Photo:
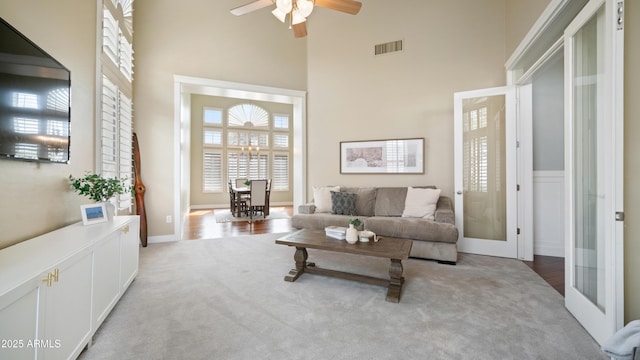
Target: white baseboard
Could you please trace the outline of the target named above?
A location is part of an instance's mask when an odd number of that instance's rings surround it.
[[[174,235],[161,235],[159,236],[149,236],[147,239],[147,243],[160,243],[178,241]]]

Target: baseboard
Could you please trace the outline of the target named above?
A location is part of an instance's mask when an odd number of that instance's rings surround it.
[[[147,243],[160,243],[177,241],[177,240],[174,235],[163,235],[159,236],[149,236],[147,240]]]
[[[563,247],[553,246],[556,244],[536,244],[534,248],[534,254],[537,255],[547,256],[560,257],[564,258],[565,256]]]

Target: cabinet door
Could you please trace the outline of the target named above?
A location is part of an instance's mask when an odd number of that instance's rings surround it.
[[[97,244],[94,250],[94,261],[93,304],[93,328],[97,329],[104,320],[119,298],[120,292],[120,233],[113,233]]]
[[[40,339],[41,343],[42,358],[47,360],[54,359],[65,359],[77,357],[81,351],[88,342],[91,331],[91,307],[92,253],[90,249],[81,252],[60,263],[55,269],[51,269],[52,273],[57,273],[57,279],[52,282],[50,287],[46,285],[43,286],[43,299],[41,300],[43,321],[42,322],[43,330]]]
[[[140,247],[139,232],[139,219],[135,218],[127,225],[121,229],[121,285],[122,293],[128,287],[138,273],[139,245]]]
[[[38,304],[38,296],[40,290],[38,280],[36,279],[23,285],[0,297],[0,359],[34,359],[36,355],[36,350],[33,344],[33,340],[37,338]]]

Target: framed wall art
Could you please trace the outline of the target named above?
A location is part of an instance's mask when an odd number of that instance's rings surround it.
[[[412,138],[410,139],[401,139],[340,142],[340,173],[345,174],[421,174],[425,172],[424,163],[424,138]]]

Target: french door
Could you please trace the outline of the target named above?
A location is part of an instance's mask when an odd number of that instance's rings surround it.
[[[567,28],[564,35],[565,67],[565,166],[566,172],[565,227],[565,303],[567,308],[600,345],[623,325],[623,221],[622,205],[623,185],[622,167],[623,144],[622,81],[623,29],[622,17],[624,4],[622,0],[591,0]]]
[[[516,258],[518,250],[517,237],[516,132],[515,87],[510,86],[454,93],[454,127],[455,191],[456,225],[459,231],[458,249],[462,252]]]

